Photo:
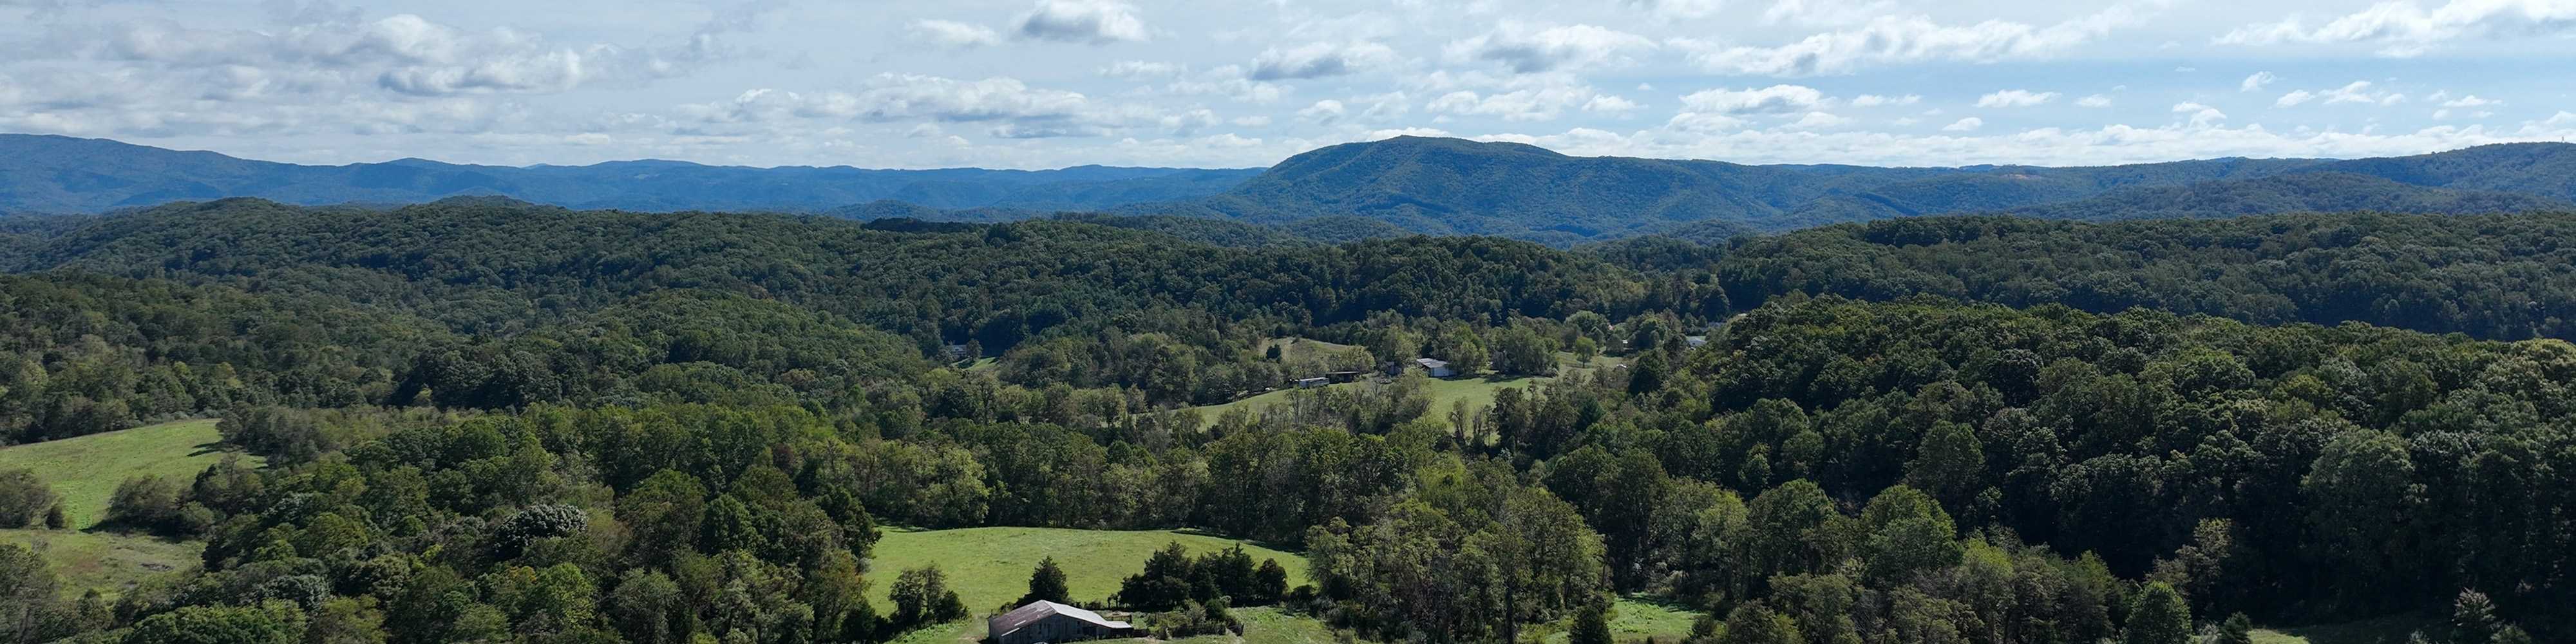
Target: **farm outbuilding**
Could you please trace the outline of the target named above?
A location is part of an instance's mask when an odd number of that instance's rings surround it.
[[[1046,644],[1130,636],[1133,629],[1129,622],[1108,620],[1091,611],[1068,605],[1039,600],[987,620],[993,644]]]

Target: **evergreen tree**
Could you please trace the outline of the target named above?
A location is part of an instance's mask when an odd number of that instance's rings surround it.
[[[1038,601],[1046,601],[1070,604],[1071,600],[1065,573],[1051,556],[1043,559],[1033,571],[1028,583],[1028,592],[1014,604],[1023,605]]]
[[[2465,644],[2469,643],[2484,644],[2494,639],[2500,625],[2493,602],[2486,594],[2472,589],[2463,589],[2455,598],[2449,625],[2451,642]]]

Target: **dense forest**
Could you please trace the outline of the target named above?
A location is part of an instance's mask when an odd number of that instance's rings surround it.
[[[39,443],[175,418],[217,417],[225,448],[264,458],[120,484],[100,530],[203,541],[201,565],[116,594],[81,594],[33,550],[0,543],[0,634],[19,642],[878,642],[993,607],[960,605],[938,570],[871,566],[884,527],[1190,528],[1302,552],[1311,565],[1296,579],[1236,552],[1155,554],[1115,596],[1070,598],[1039,569],[1030,595],[1148,613],[1170,636],[1224,631],[1228,606],[1269,605],[1371,642],[1521,642],[1540,625],[1570,620],[1585,644],[1612,597],[1657,596],[1703,616],[1687,644],[2190,642],[2243,636],[2250,620],[2289,625],[2407,614],[2465,617],[2420,632],[2427,642],[2505,644],[2575,638],[2576,370],[2567,215],[2307,215],[2097,224],[1991,217],[1904,219],[1764,237],[1647,237],[1568,251],[1489,237],[1375,237],[1331,245],[1183,219],[1072,216],[997,225],[711,213],[577,211],[482,198],[398,208],[302,207],[239,198],[0,228],[0,442]],[[1194,411],[1327,373],[1373,373],[1417,358],[1443,359],[1466,380],[1548,376],[1544,384],[1438,406],[1422,370],[1288,393],[1280,407]],[[0,529],[49,523],[45,482],[0,471]],[[1264,349],[1293,336],[1349,349],[1295,357]],[[1564,369],[1567,357],[1614,359],[1616,368]]]

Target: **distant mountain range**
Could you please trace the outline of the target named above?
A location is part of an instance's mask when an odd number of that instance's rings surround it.
[[[1087,211],[1115,216],[1094,221],[1147,229],[1188,229],[1231,240],[1345,240],[1417,233],[1497,235],[1562,245],[1654,234],[1706,239],[1840,223],[1937,214],[1994,213],[2090,221],[2354,210],[2440,214],[2576,209],[2576,145],[2557,143],[2502,144],[2425,155],[2351,160],[2235,158],[2092,167],[1981,166],[1904,168],[1833,165],[1750,165],[1713,161],[1570,156],[1529,145],[1413,137],[1332,146],[1297,155],[1267,169],[1219,170],[1085,166],[1058,170],[873,170],[844,167],[746,168],[658,160],[524,168],[460,165],[413,159],[341,166],[305,166],[56,136],[0,135],[0,211],[91,212],[176,201],[251,195],[291,203],[414,203],[458,196],[501,196],[564,207],[640,210],[762,210],[814,213],[855,218],[988,223]],[[1187,218],[1226,220],[1274,229],[1191,226]]]
[[[734,167],[659,160],[620,161],[581,166],[514,167],[452,164],[419,159],[331,166],[312,166],[240,159],[211,152],[183,152],[106,140],[0,133],[0,211],[65,213],[93,212],[187,200],[253,196],[292,204],[409,204],[460,196],[501,196],[569,208],[653,211],[702,210],[754,210],[811,212],[888,199],[938,209],[1006,208],[1032,211],[1087,210],[1144,202],[1192,198],[1217,194],[1260,172],[1259,168],[1226,170],[1088,166],[1038,171],[972,169],[887,170],[840,167]]]
[[[1260,223],[1281,223],[1328,215],[1358,215],[1422,233],[1500,235],[1561,244],[1666,232],[1715,221],[1757,232],[1774,232],[1827,224],[1925,215],[1996,212],[2079,220],[2102,220],[2368,209],[2433,213],[2576,209],[2576,145],[2553,143],[2493,145],[2429,155],[2352,160],[2238,158],[2094,167],[1975,166],[1948,168],[1890,168],[1830,165],[1751,165],[1706,161],[1567,156],[1533,146],[1430,138],[1397,138],[1378,142],[1337,145],[1298,155],[1222,194],[1180,202],[1126,206],[1117,212],[1224,217]]]

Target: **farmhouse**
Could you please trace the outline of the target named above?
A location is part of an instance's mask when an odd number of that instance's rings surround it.
[[[993,644],[1032,644],[1055,643],[1128,636],[1133,627],[1127,622],[1107,620],[1094,612],[1063,604],[1040,600],[990,618],[988,624]]]
[[[1437,378],[1447,378],[1455,375],[1448,362],[1432,358],[1419,358],[1415,362],[1427,371],[1430,376]]]

